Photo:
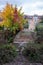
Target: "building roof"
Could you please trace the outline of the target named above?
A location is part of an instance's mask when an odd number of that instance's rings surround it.
[[[24,15],[24,18],[27,19],[32,19],[34,17],[38,17],[38,19],[43,19],[43,16],[36,15],[30,16],[32,15]]]

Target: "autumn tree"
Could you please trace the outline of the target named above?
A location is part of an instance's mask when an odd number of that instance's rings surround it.
[[[22,30],[23,29],[23,25],[26,21],[23,16],[24,14],[25,13],[21,13],[22,7],[19,9],[18,10],[17,6],[13,7],[12,5],[7,3],[4,9],[3,10],[2,15],[3,13],[3,20],[4,18],[3,23],[4,27],[10,28],[10,29],[14,30],[18,30],[18,29]]]
[[[26,21],[23,16],[24,13],[21,13],[22,7],[18,10],[16,5],[14,9],[14,15],[13,13],[14,18],[13,21],[18,23],[21,31],[23,29],[23,25]]]
[[[3,17],[4,21],[3,19],[3,25],[6,27],[10,27],[12,23],[13,18],[12,13],[13,15],[13,6],[7,3],[4,9],[3,10]]]

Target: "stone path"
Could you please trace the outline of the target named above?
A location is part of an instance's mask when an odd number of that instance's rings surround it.
[[[30,41],[33,41],[33,37],[29,31],[25,31],[23,30],[17,34],[15,38],[13,43],[17,45],[18,44],[20,46],[22,46]]]
[[[14,61],[10,63],[2,64],[5,65],[43,65],[40,63],[31,63],[25,58],[24,57],[22,54],[18,54],[18,55]]]
[[[27,31],[27,32],[22,31],[17,34],[15,40],[14,38],[14,42],[17,46],[18,47],[20,45],[22,45],[25,43],[30,42],[28,41],[33,38],[30,36],[30,32]],[[31,63],[23,56],[21,52],[19,52],[16,58],[13,62],[4,64],[5,65],[43,65],[40,63]],[[18,45],[18,44],[19,44],[19,45]]]

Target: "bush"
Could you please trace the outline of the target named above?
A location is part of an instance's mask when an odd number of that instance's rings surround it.
[[[28,28],[29,26],[28,22],[27,21],[24,25],[24,28]]]
[[[4,30],[4,26],[0,26],[0,30]]]
[[[31,61],[29,62],[43,62],[43,44],[38,44],[32,43],[28,43],[27,47],[24,48],[23,52],[22,52],[25,57],[29,60]]]
[[[9,45],[4,45],[0,47],[0,65],[2,63],[6,63],[12,61],[13,61],[17,54],[15,46]]]
[[[39,23],[38,25],[37,23],[36,29],[37,35],[36,42],[39,43],[43,43],[43,23]]]
[[[4,35],[4,37],[7,41],[7,43],[12,43],[13,42],[14,34],[14,33],[9,30],[5,30]]]
[[[34,62],[39,61],[39,55],[35,48],[27,48],[29,49],[25,49],[23,52],[23,55],[27,57],[31,62],[34,61]]]
[[[13,43],[14,38],[16,35],[20,30],[21,29],[15,30],[15,34],[13,31],[6,29],[8,30],[4,30],[4,37],[6,41],[7,39],[7,43]]]
[[[40,62],[43,63],[43,48],[42,46],[39,50],[40,58]]]

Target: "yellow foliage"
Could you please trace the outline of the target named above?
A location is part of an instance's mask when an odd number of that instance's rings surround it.
[[[3,18],[6,19],[10,16],[12,16],[13,12],[13,8],[12,5],[11,5],[7,3],[7,4],[3,11]]]
[[[11,5],[7,3],[7,4],[3,10],[2,14],[3,20],[4,21],[0,24],[3,25],[6,27],[9,27],[11,24],[13,18],[13,14],[12,16],[14,8],[11,6],[13,5]]]
[[[22,9],[22,7],[18,10],[15,5],[15,8],[13,6],[7,3],[7,5],[5,6],[5,8],[3,9],[2,16],[3,17],[3,21],[0,23],[0,26],[3,26],[4,25],[4,27],[11,27],[12,23],[14,24],[15,22],[18,22],[19,23],[19,26],[22,29],[23,28],[23,24],[26,22],[25,19],[23,18],[24,13],[21,12]],[[15,15],[15,18],[14,18],[14,15]],[[14,13],[14,11],[16,12]],[[17,9],[17,12],[16,9]],[[15,20],[15,19],[17,19]],[[14,21],[16,21],[14,22]],[[14,23],[13,22],[14,22]]]

